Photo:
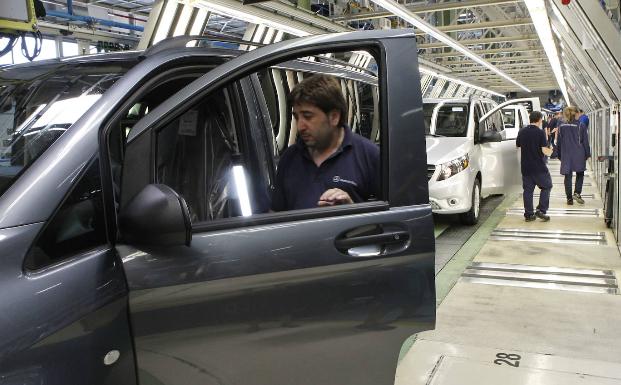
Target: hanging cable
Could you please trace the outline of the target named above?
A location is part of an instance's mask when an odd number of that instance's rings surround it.
[[[9,40],[4,48],[0,50],[0,57],[1,57],[10,52],[11,52],[16,43],[19,36],[15,35],[12,35],[0,34],[0,38],[6,38]]]
[[[32,61],[40,54],[42,47],[43,39],[42,35],[39,30],[34,32],[26,32],[22,34],[22,43],[21,45],[22,55],[30,61]],[[26,40],[27,33],[32,33],[34,40],[34,48],[32,54],[29,52]]]

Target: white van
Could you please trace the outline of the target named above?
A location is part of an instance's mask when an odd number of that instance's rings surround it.
[[[511,100],[503,104],[502,111],[506,134],[506,139],[515,139],[519,130],[529,124],[529,113],[533,111],[541,111],[539,99],[535,98],[526,98],[520,99]]]
[[[502,109],[515,104],[521,104],[532,99],[515,99],[499,105],[492,100],[479,97],[471,97],[463,99],[424,99],[425,124],[427,136],[426,140],[430,202],[434,213],[441,214],[460,214],[460,218],[463,223],[472,225],[478,222],[481,199],[493,194],[502,194],[519,185],[521,180],[518,154],[515,143],[516,130],[508,135],[503,122]]]

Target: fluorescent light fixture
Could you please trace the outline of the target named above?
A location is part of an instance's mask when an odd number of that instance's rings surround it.
[[[263,40],[263,43],[268,44],[272,43],[272,40],[276,31],[274,28],[270,27],[269,27]]]
[[[558,85],[567,103],[569,103],[569,99],[561,65],[554,38],[552,32],[546,7],[544,0],[525,0],[525,4],[527,7],[543,48],[547,56]],[[556,10],[556,16],[558,17],[560,13]]]
[[[506,98],[504,95],[498,93],[488,89],[457,79],[441,74],[435,72],[431,70],[424,67],[419,66],[419,70],[421,73],[429,75],[441,79],[459,84],[467,87],[485,92],[499,97]]]
[[[195,18],[194,22],[190,31],[190,35],[194,36],[198,35],[202,35],[202,29],[208,16],[208,11],[205,9],[199,9]]]
[[[173,32],[173,36],[179,36],[184,35],[191,17],[193,9],[194,8],[188,5],[184,5],[180,16],[175,28],[175,31]]]
[[[261,38],[263,35],[265,31],[266,27],[264,24],[259,24],[258,26],[257,24],[256,30],[254,34],[254,37],[251,42],[260,43]]]
[[[160,41],[166,38],[169,31],[175,15],[178,4],[176,0],[168,0],[165,5],[154,36],[152,44],[155,44]]]
[[[274,39],[273,43],[279,42],[282,41],[282,40],[284,36],[284,32],[280,30],[278,30]]]
[[[243,166],[239,165],[235,165],[233,168],[233,173],[236,189],[240,203],[241,213],[242,211],[242,216],[246,217],[252,215],[252,211],[249,198],[247,185]]]
[[[532,92],[528,88],[518,82],[502,71],[468,49],[467,47],[456,41],[446,34],[440,31],[422,19],[411,12],[402,5],[392,0],[370,0],[388,11],[419,28],[419,29],[467,56],[474,61],[487,68],[512,83],[518,86],[528,92]]]

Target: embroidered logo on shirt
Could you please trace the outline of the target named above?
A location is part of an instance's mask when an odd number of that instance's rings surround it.
[[[357,183],[353,181],[341,178],[339,175],[333,177],[333,182],[338,183],[340,182],[350,184],[354,186],[358,187]]]

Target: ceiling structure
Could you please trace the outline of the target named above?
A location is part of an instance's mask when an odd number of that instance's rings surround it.
[[[417,28],[419,55],[425,65],[438,73],[465,81],[500,93],[532,91],[545,91],[561,89],[542,44],[525,0],[413,0],[399,3],[414,17],[422,20],[466,49],[466,54],[436,36]],[[312,12],[285,0],[277,0],[243,6],[239,0],[72,0],[72,6],[80,12],[90,12],[94,9],[103,9],[119,20],[144,25],[144,32],[125,31],[121,28],[102,29],[97,33],[114,33],[125,39],[141,40],[141,49],[165,37],[198,31],[216,31],[238,37],[253,38],[258,24],[296,36],[308,34],[353,30],[359,28],[412,28],[411,20],[394,14],[377,5],[382,0],[311,0]],[[600,55],[592,50],[563,49],[582,45],[584,39],[601,40],[601,34],[597,31],[572,30],[572,23],[582,23],[586,13],[603,12],[597,0],[573,0],[569,6],[560,5],[560,0],[544,0],[565,75],[559,78],[567,82],[572,94],[581,93],[572,101],[587,104],[590,95],[595,101],[607,102],[621,95],[621,90],[617,90],[596,67],[617,57],[606,47],[596,47],[605,51]],[[205,9],[205,20],[201,28],[180,26],[175,23],[189,23],[191,13],[181,10],[183,6]],[[177,13],[170,17],[168,30],[154,40],[155,29],[160,28],[160,17],[167,3],[176,3]],[[60,9],[66,8],[67,0],[42,0],[47,8]],[[619,63],[613,62],[615,69],[609,75],[616,79]],[[46,22],[62,24],[62,19],[47,18]]]

